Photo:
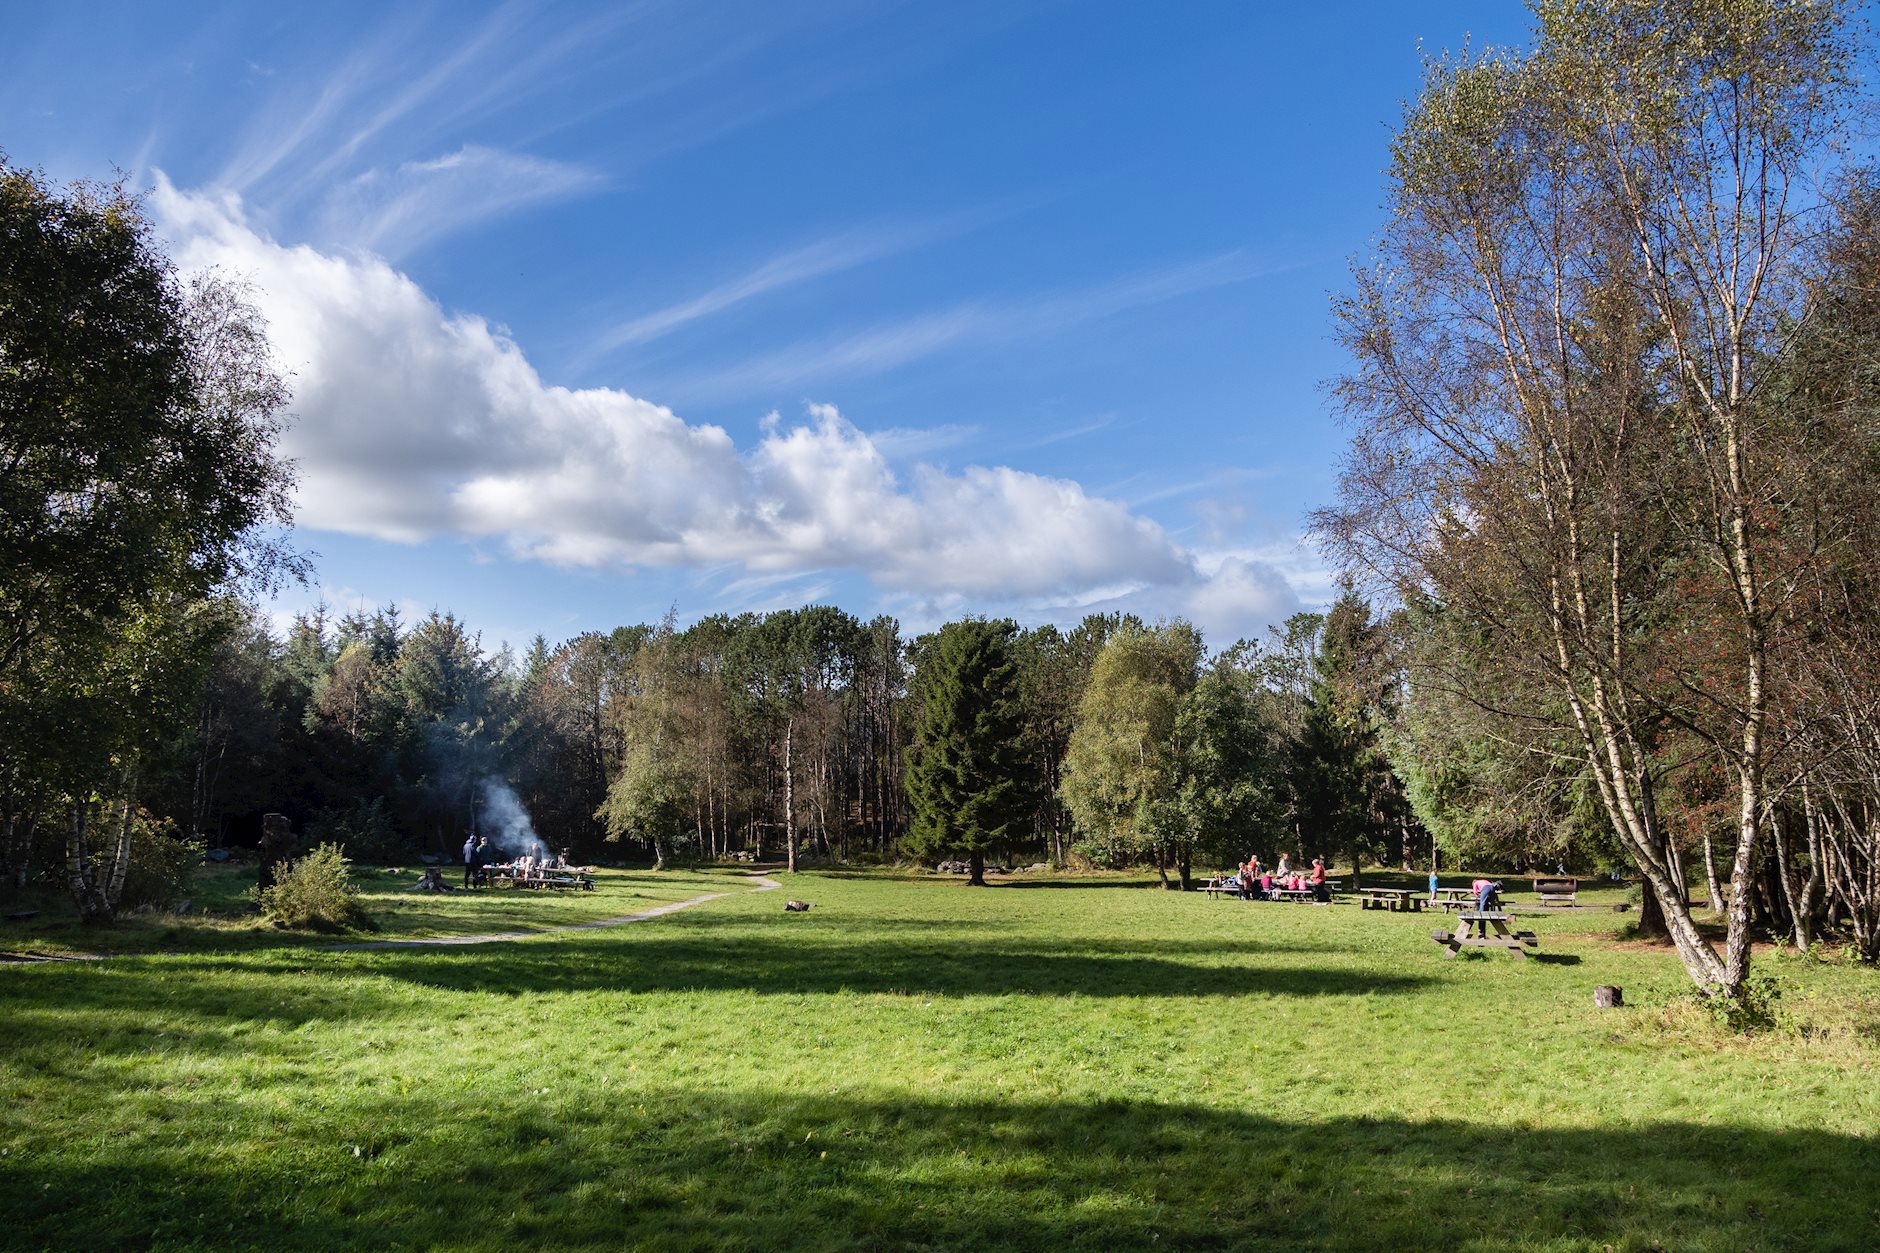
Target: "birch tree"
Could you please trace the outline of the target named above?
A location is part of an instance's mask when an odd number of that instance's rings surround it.
[[[1813,310],[1816,254],[1838,207],[1818,177],[1849,133],[1851,45],[1840,5],[1802,0],[1551,0],[1537,5],[1534,50],[1436,60],[1392,148],[1391,223],[1337,311],[1355,366],[1335,387],[1356,430],[1338,505],[1320,520],[1346,559],[1468,617],[1503,666],[1546,688],[1558,711],[1616,832],[1665,909],[1668,931],[1695,983],[1711,994],[1738,996],[1749,967],[1749,888],[1765,817],[1773,655],[1783,647],[1782,614],[1816,554],[1782,540],[1807,487],[1779,455],[1790,431],[1764,388]],[[1727,765],[1736,816],[1723,952],[1697,932],[1656,795],[1671,769],[1656,731],[1668,720],[1699,739]]]

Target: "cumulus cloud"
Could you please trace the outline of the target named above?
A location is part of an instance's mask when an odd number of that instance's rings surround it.
[[[720,426],[689,423],[665,407],[611,388],[570,389],[545,383],[514,341],[479,317],[446,312],[412,280],[375,255],[281,245],[251,226],[237,196],[182,192],[160,178],[152,205],[183,269],[219,267],[252,280],[283,364],[294,373],[295,419],[283,448],[300,466],[298,521],[307,526],[408,543],[439,536],[499,542],[515,555],[571,566],[729,567],[755,578],[850,569],[887,594],[993,609],[1157,598],[1156,613],[1185,612],[1209,629],[1269,621],[1298,600],[1272,566],[1242,555],[1211,562],[1183,549],[1156,523],[1071,481],[997,466],[899,468],[890,440],[878,441],[830,406],[812,406],[799,418],[768,417],[755,444],[742,450]]]

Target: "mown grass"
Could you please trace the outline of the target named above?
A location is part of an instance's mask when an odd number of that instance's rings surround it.
[[[1523,919],[1542,934],[1541,961],[1481,952],[1443,960],[1429,916],[1205,900],[1122,879],[1021,879],[989,889],[876,875],[798,875],[786,888],[818,908],[785,915],[780,892],[739,895],[644,924],[472,948],[329,952],[298,945],[0,970],[0,1244],[15,1247],[1115,1248],[1130,1247],[1865,1249],[1878,1245],[1880,989],[1872,972],[1835,962],[1774,958],[1790,1027],[1749,1039],[1725,1034],[1684,999],[1684,976],[1667,954],[1610,940],[1623,915],[1584,912]],[[1628,1009],[1594,1010],[1595,984],[1623,983]]]

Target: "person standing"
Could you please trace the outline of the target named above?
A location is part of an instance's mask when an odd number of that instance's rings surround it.
[[[464,867],[462,887],[468,888],[473,885],[478,848],[478,838],[472,833],[465,841],[462,851],[462,858]]]

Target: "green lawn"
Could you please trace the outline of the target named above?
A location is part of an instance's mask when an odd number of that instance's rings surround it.
[[[1001,887],[828,873],[631,926],[474,947],[336,953],[247,926],[223,952],[0,968],[0,1245],[8,1247],[1025,1247],[1037,1249],[1143,1247],[1858,1249],[1879,1247],[1880,982],[1871,970],[1775,957],[1789,1028],[1749,1039],[1724,1034],[1683,1000],[1684,976],[1666,953],[1611,939],[1624,915],[1590,911],[1536,918],[1541,960],[1484,952],[1444,961],[1428,916],[1209,900],[1150,889],[1141,880],[1021,878]],[[621,914],[650,899],[448,897],[408,930],[504,930],[519,910],[548,926],[574,908]],[[738,875],[614,875],[604,892],[680,897],[737,886]],[[1595,1011],[1594,984],[1623,983],[1629,1008]],[[785,893],[817,902],[811,914],[783,914]]]

